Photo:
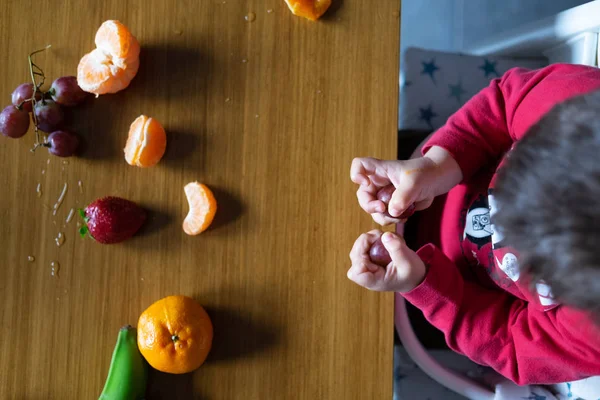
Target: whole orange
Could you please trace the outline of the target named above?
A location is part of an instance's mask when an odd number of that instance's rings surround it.
[[[145,310],[141,315],[138,322],[138,346],[141,353],[151,366],[159,371],[176,374],[181,374],[190,372],[201,366],[205,360],[212,346],[213,328],[210,318],[202,306],[190,297],[179,295],[175,296],[169,296],[157,301]]]

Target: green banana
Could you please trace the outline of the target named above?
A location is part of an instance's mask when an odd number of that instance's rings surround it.
[[[145,395],[148,371],[148,365],[138,349],[136,329],[129,325],[120,328],[117,341],[113,354],[106,382],[103,390],[98,400],[139,400],[143,399]]]

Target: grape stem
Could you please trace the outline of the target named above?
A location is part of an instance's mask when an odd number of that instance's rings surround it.
[[[32,117],[34,125],[35,139],[34,147],[31,150],[31,152],[35,152],[38,147],[46,145],[46,141],[44,138],[43,144],[40,140],[40,136],[38,128],[38,124],[36,114],[35,116],[36,95],[39,91],[42,95],[41,98],[44,99],[44,93],[40,89],[45,81],[45,76],[43,70],[37,65],[33,62],[32,57],[36,54],[42,52],[51,47],[51,45],[47,45],[46,47],[37,50],[29,54],[28,59],[29,65],[29,69],[34,89],[34,91],[31,99],[24,100],[26,101],[30,100],[32,103]],[[36,82],[36,76],[42,77],[39,83]]]
[[[29,102],[33,101],[34,97],[30,98],[24,100],[16,106],[17,109],[22,110],[23,105],[27,102]]]

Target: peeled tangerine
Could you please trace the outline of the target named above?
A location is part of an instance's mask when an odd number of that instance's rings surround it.
[[[300,16],[314,21],[321,17],[331,5],[331,0],[285,0],[289,8],[294,15]]]
[[[216,200],[212,192],[206,185],[196,182],[192,182],[183,187],[189,204],[189,211],[183,223],[183,229],[186,234],[191,235],[196,235],[204,231],[209,227],[213,220],[217,210],[217,205]]]
[[[109,20],[104,22],[98,30],[95,37],[96,48],[82,58],[78,66],[77,75],[77,83],[84,91],[97,94],[115,93],[126,88],[138,72],[140,47],[139,43],[125,25],[115,20]]]
[[[166,147],[166,134],[164,129],[160,123],[153,118],[141,115],[131,124],[127,141],[124,149],[125,159],[129,165],[141,167],[151,167],[158,163],[165,153]]]

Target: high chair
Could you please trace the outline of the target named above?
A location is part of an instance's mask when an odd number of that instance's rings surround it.
[[[406,158],[424,137],[438,128],[471,97],[489,84],[490,80],[499,77],[512,67],[539,68],[551,63],[564,62],[598,66],[598,34],[600,27],[600,0],[597,0],[563,12],[551,18],[544,19],[492,38],[466,50],[466,54],[440,52],[409,47],[402,55],[400,81],[399,134],[398,138],[399,158]],[[501,397],[494,390],[471,378],[443,366],[434,359],[421,343],[418,332],[413,330],[404,299],[396,294],[395,301],[396,314],[395,324],[398,335],[407,353],[426,374],[447,388],[470,399],[479,400],[489,400]],[[403,226],[397,229],[402,233]]]

